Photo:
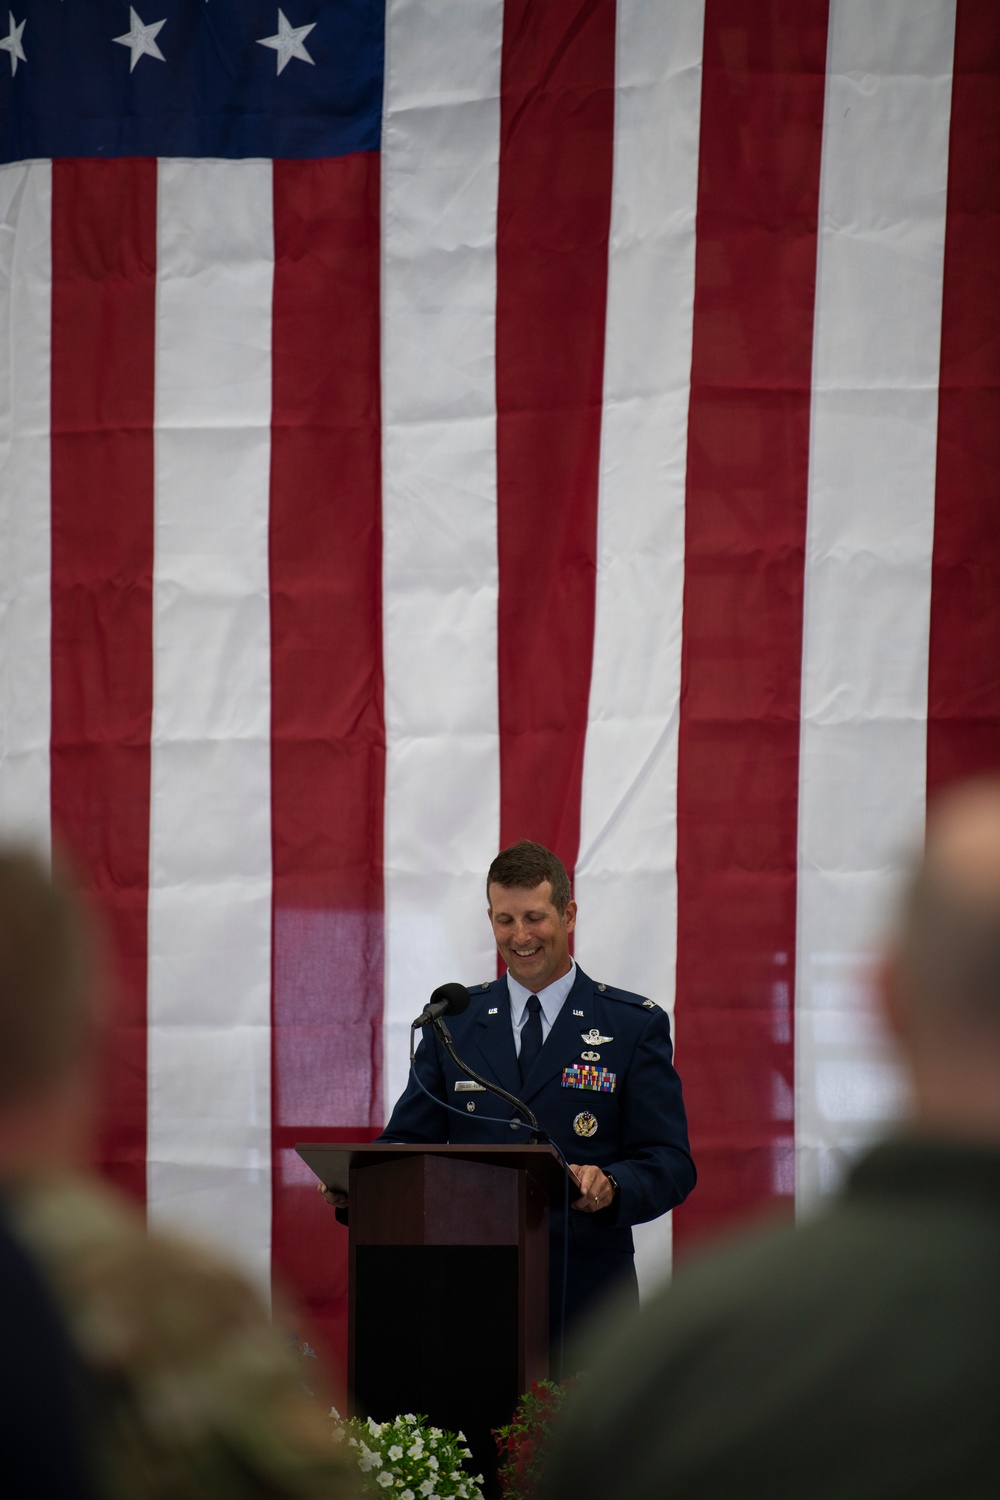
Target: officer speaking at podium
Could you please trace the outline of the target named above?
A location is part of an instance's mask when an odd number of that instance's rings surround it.
[[[487,875],[488,913],[506,975],[473,988],[469,1008],[447,1019],[456,1051],[470,1068],[525,1102],[568,1163],[582,1191],[570,1204],[566,1311],[567,1325],[596,1297],[615,1286],[638,1301],[631,1226],[659,1217],[684,1201],[695,1182],[680,1081],[674,1068],[668,1015],[652,1000],[590,979],[572,959],[568,943],[578,914],[566,870],[556,855],[537,843],[523,840],[498,854]],[[522,1116],[456,1068],[430,1027],[425,1027],[409,1080],[379,1141],[398,1143],[508,1144],[523,1126]],[[564,1216],[554,1210],[551,1215],[551,1319],[555,1329],[562,1298]]]

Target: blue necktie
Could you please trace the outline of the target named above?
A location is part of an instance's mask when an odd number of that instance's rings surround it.
[[[521,1042],[519,1058],[520,1071],[522,1083],[525,1081],[542,1047],[541,1005],[537,995],[531,995],[527,1002],[528,1018],[521,1029]]]

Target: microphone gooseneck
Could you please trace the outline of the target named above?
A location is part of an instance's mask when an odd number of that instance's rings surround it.
[[[517,1109],[524,1117],[531,1129],[531,1141],[537,1145],[549,1142],[549,1136],[540,1128],[537,1117],[524,1102],[498,1085],[491,1082],[477,1073],[460,1057],[455,1049],[452,1038],[443,1018],[439,1016],[432,1023],[435,1031],[453,1063],[467,1076],[487,1090]]]
[[[445,1015],[457,1015],[465,1011],[471,1003],[470,993],[464,985],[451,981],[435,989],[421,1014],[411,1025],[411,1068],[413,1064],[412,1034],[417,1028],[430,1025],[456,1067],[483,1088],[519,1111],[530,1128],[532,1142],[547,1143],[550,1137],[540,1127],[536,1116],[524,1102],[498,1085],[482,1077],[471,1069],[456,1052],[452,1038],[444,1019]]]

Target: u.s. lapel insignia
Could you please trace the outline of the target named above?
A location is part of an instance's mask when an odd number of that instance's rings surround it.
[[[613,1041],[613,1037],[601,1034],[595,1026],[587,1033],[581,1033],[582,1039],[585,1044],[592,1047],[609,1043]]]
[[[584,1012],[582,1010],[574,1009],[572,1013],[576,1017],[582,1018],[584,1016]]]
[[[583,1111],[574,1117],[573,1124],[574,1131],[579,1137],[588,1138],[594,1135],[598,1128],[598,1122],[595,1116],[589,1111]]]
[[[488,1009],[488,1015],[498,1015],[498,1007],[493,1007]]]
[[[591,1050],[584,1050],[581,1054],[581,1059],[586,1062],[595,1062],[600,1061],[601,1054],[599,1052]]]

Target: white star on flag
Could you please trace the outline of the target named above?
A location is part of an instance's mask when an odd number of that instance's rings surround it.
[[[314,65],[314,61],[304,45],[304,38],[315,28],[316,22],[297,27],[291,27],[282,10],[278,8],[278,32],[273,36],[258,40],[258,44],[271,48],[277,52],[277,74],[280,75],[290,59],[296,58]]]
[[[130,15],[131,27],[129,33],[116,37],[114,41],[131,49],[130,72],[133,71],[140,57],[146,54],[162,61],[166,60],[155,40],[155,38],[165,23],[165,19],[147,25],[142,22],[134,8],[130,6]]]
[[[18,60],[27,61],[21,42],[21,36],[27,21],[22,20],[19,24],[15,25],[13,14],[9,11],[9,33],[7,37],[0,40],[0,50],[6,50],[10,53],[11,69],[12,76],[16,71]]]

